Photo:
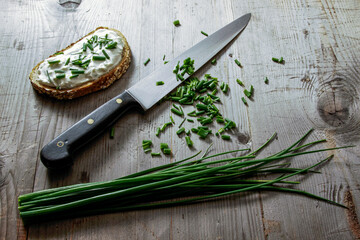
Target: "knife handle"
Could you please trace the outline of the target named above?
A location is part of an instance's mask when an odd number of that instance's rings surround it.
[[[126,91],[124,92],[104,104],[95,110],[58,136],[42,148],[40,155],[42,163],[49,169],[59,169],[71,165],[73,162],[73,153],[78,149],[87,143],[95,137],[106,130],[109,127],[115,123],[121,116],[123,114],[131,108],[142,109],[140,104]]]

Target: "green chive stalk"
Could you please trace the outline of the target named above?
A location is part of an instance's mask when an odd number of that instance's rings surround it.
[[[269,145],[275,137],[275,134],[261,146],[252,152],[248,149],[241,149],[219,153],[214,155],[198,157],[199,153],[183,160],[149,169],[113,180],[103,182],[85,183],[39,191],[22,195],[18,199],[18,209],[25,224],[40,222],[63,218],[68,218],[121,211],[137,210],[172,206],[195,203],[247,191],[274,191],[298,194],[343,207],[343,205],[332,200],[295,188],[300,182],[286,179],[299,174],[311,174],[318,173],[312,169],[330,160],[333,156],[329,156],[316,163],[303,168],[290,168],[289,159],[293,160],[296,156],[305,155],[344,148],[352,146],[310,150],[317,144],[322,143],[326,140],[319,140],[304,144],[305,138],[311,133],[311,129],[293,144],[278,153],[265,157],[257,157],[258,153]],[[166,143],[161,143],[160,147],[164,154],[170,154],[171,152]],[[151,141],[145,140],[143,144],[145,148],[151,146]],[[186,137],[188,147],[193,146],[190,138]],[[158,156],[160,153],[152,153],[151,156]],[[226,157],[229,153],[233,157]],[[289,160],[285,163],[279,161]],[[199,131],[205,129],[200,127]]]

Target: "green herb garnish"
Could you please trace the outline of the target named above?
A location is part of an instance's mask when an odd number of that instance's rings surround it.
[[[110,59],[110,57],[107,52],[103,49],[102,51],[104,55],[107,59]]]
[[[164,85],[164,82],[162,81],[157,81],[156,84],[157,85],[155,86]]]
[[[99,56],[95,55],[91,58],[95,61],[105,61],[106,59],[106,57],[104,56]]]
[[[56,64],[60,63],[60,60],[48,60],[48,63],[51,64]]]
[[[236,64],[240,67],[242,67],[242,66],[238,59],[236,59],[234,60]]]
[[[175,20],[173,23],[175,27],[176,25],[176,27],[180,26],[180,21],[179,20]]]
[[[206,32],[202,31],[201,32],[202,34],[206,36],[208,36],[208,34]]]
[[[148,58],[144,63],[145,67],[150,61],[150,58]]]

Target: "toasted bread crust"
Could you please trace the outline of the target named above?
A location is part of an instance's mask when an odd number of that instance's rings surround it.
[[[107,73],[101,76],[95,80],[74,88],[61,90],[56,88],[43,85],[38,81],[38,75],[37,71],[39,67],[44,61],[39,62],[32,70],[29,76],[30,81],[34,89],[40,93],[55,98],[62,100],[63,99],[71,99],[83,96],[96,91],[109,87],[113,82],[121,77],[127,70],[130,64],[131,60],[131,51],[126,39],[121,32],[115,29],[104,27],[99,27],[74,43],[71,44],[65,48],[59,51],[64,51],[70,48],[75,44],[81,40],[89,35],[93,34],[96,30],[101,29],[108,29],[114,31],[121,37],[124,44],[122,55],[122,58],[119,64],[117,65]],[[49,57],[56,56],[54,54]]]

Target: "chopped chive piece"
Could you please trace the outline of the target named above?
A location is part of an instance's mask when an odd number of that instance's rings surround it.
[[[106,57],[104,56],[96,56],[96,55],[91,58],[95,61],[105,61],[106,59]]]
[[[189,136],[185,136],[186,144],[187,142],[188,147],[192,147],[193,146],[193,142],[190,138]]]
[[[63,52],[59,51],[57,52],[53,55],[58,55],[65,54]]]
[[[215,58],[211,61],[211,65],[212,63],[213,65],[216,64],[216,59]]]
[[[180,26],[180,21],[179,20],[176,20],[173,22],[174,26],[178,27],[176,26]]]
[[[168,148],[168,144],[166,143],[160,143],[160,149],[163,150],[163,149]]]
[[[165,59],[165,55],[164,53],[163,60],[164,62]]]
[[[56,70],[53,72],[58,73],[65,73],[65,71],[61,70]]]
[[[150,58],[148,58],[144,63],[145,67],[150,61]]]
[[[184,77],[180,74],[175,75],[178,76],[176,77],[182,81],[184,80]]]
[[[171,112],[172,112],[177,115],[179,116],[183,116],[183,112],[180,111],[174,108],[171,108]]]
[[[201,31],[202,34],[206,36],[208,36],[208,34],[203,31]]]
[[[110,57],[104,49],[102,51],[104,55],[107,59],[110,59]]]
[[[230,140],[230,136],[228,135],[221,135],[221,138],[224,140]]]
[[[157,81],[156,84],[157,85],[155,86],[164,85],[164,82],[162,81]]]
[[[159,136],[159,135],[161,131],[160,127],[157,127],[156,132],[156,134],[154,135],[158,136]]]
[[[164,64],[166,64],[170,61],[164,61]]]
[[[195,120],[189,119],[187,119],[187,121],[193,123],[194,121]]]
[[[69,77],[70,79],[75,78],[79,76],[78,74],[74,74],[76,75],[72,75]]]
[[[185,121],[186,119],[185,117],[184,120],[180,123],[179,128],[181,128],[181,127]]]
[[[175,122],[172,116],[170,116],[170,121],[171,119],[172,124],[175,124]]]
[[[183,127],[179,129],[176,133],[178,135],[179,135],[184,132],[185,132],[185,128]]]
[[[177,74],[179,70],[180,66],[179,63],[181,62],[178,62],[173,71],[173,73]]]
[[[273,57],[272,60],[273,61],[277,63],[281,63],[280,64],[284,63],[284,60],[282,56],[280,59]]]
[[[229,87],[227,83],[225,83],[222,89],[221,87],[221,90],[225,93],[227,93],[229,89]]]
[[[168,122],[164,124],[160,129],[161,132],[163,132],[167,126],[172,125],[172,122]]]
[[[243,91],[245,95],[249,98],[251,98],[251,94],[252,96],[251,91],[250,93],[247,89],[243,89],[245,90]]]
[[[83,70],[71,70],[71,73],[74,74],[83,74],[86,72]]]
[[[150,148],[152,144],[152,141],[150,140],[143,140],[142,142],[142,146],[145,153],[149,152],[150,150],[151,152],[151,148]]]
[[[268,77],[265,77],[264,83],[267,84],[269,83]]]
[[[110,43],[104,48],[108,49],[112,49],[116,48],[117,44],[117,42],[114,42],[114,41]]]
[[[60,79],[65,78],[65,74],[59,74],[55,76],[57,77],[55,78]]]
[[[238,59],[236,59],[234,60],[236,64],[240,67],[242,67],[242,66]]]
[[[112,127],[110,130],[110,138],[113,139],[114,137],[115,131],[115,127]]]
[[[70,58],[68,58],[65,63],[65,66],[69,64],[70,60]]]
[[[48,63],[51,64],[55,64],[60,63],[60,60],[48,60]]]
[[[241,99],[246,106],[247,104],[247,102],[245,98],[243,96]]]
[[[237,79],[236,78],[236,82],[241,86],[244,86],[243,82],[241,80]]]
[[[171,153],[171,149],[169,148],[165,148],[164,147],[163,152],[165,155],[170,155]]]
[[[250,91],[249,91],[252,96],[254,92],[254,88],[252,84],[250,87]]]
[[[151,156],[161,156],[161,153],[159,153],[151,152]]]

